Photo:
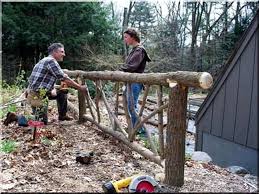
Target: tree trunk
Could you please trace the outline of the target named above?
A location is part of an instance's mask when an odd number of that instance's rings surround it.
[[[172,186],[182,186],[184,183],[184,174],[185,152],[185,136],[186,124],[187,94],[188,88],[184,86],[178,84],[174,87],[173,87],[169,93],[168,121],[167,130],[166,140],[165,167],[165,183]]]

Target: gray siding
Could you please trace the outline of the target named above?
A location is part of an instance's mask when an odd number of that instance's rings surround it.
[[[217,83],[207,101],[205,99],[204,103],[208,103],[203,108],[205,110],[199,112],[196,121],[196,125],[197,131],[201,130],[215,136],[246,146],[250,147],[254,149],[258,149],[258,142],[257,138],[258,132],[257,120],[258,116],[258,104],[257,100],[258,96],[258,52],[258,35],[259,37],[258,23],[254,21],[254,25],[249,27],[250,31],[246,32],[246,36],[238,49],[235,56],[232,56],[232,61],[227,61],[230,63],[228,67]],[[201,141],[202,133],[197,133],[197,141]],[[201,149],[201,143],[196,147]]]
[[[234,68],[232,73],[230,74],[227,82],[226,83],[226,91],[225,106],[224,115],[223,126],[222,137],[231,141],[233,141],[234,137],[234,129],[235,125],[236,111],[237,97],[238,87],[233,87],[238,81],[239,68],[240,60],[237,63],[236,68]]]
[[[234,142],[240,143],[240,144],[244,145],[246,144],[247,134],[250,116],[250,107],[253,83],[253,68],[255,64],[255,43],[256,39],[254,35],[247,47],[242,54],[241,57],[239,76],[238,89],[238,93],[236,122],[234,136]]]
[[[258,28],[256,33],[257,35],[256,45],[257,44],[255,51],[256,54],[257,52],[257,55],[255,55],[255,62],[253,74],[253,89],[251,102],[250,115],[249,128],[248,132],[247,145],[248,146],[255,149],[259,149],[258,144],[258,78],[259,54],[258,56],[259,49],[258,51],[259,43],[259,30]]]
[[[224,166],[234,165],[243,166],[253,173],[257,175],[258,167],[258,154],[259,150],[258,141],[258,77],[259,55],[259,11],[258,11],[253,21],[239,42],[239,46],[231,56],[228,61],[223,71],[205,100],[196,115],[196,142],[195,149],[207,152],[212,158],[215,163]]]
[[[214,163],[215,163],[223,167],[234,166],[234,165],[241,166],[247,169],[251,173],[259,176],[258,171],[258,150],[252,149],[218,137],[213,136],[205,132],[203,134],[203,143],[202,150],[208,153],[212,158]]]
[[[223,85],[218,93],[215,98],[213,106],[213,114],[212,123],[211,134],[221,137],[222,131],[222,127],[224,112],[224,107],[225,89],[225,85]]]

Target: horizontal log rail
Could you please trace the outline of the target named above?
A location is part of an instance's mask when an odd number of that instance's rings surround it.
[[[129,73],[118,71],[91,71],[87,72],[79,70],[72,71],[66,70],[63,71],[71,77],[81,77],[85,79],[96,80],[107,80],[125,82],[129,82],[133,83],[134,82],[153,85],[159,85],[168,86],[170,83],[175,82],[190,87],[199,87],[205,89],[206,89],[210,88],[213,82],[212,76],[209,73],[205,72],[197,72],[181,71],[165,73],[141,73],[143,74],[135,73]]]
[[[163,73],[129,73],[118,71],[93,71],[87,72],[79,70],[72,71],[64,70],[69,77],[76,78],[83,84],[86,79],[94,81],[97,96],[94,104],[89,93],[84,97],[81,92],[78,92],[79,108],[75,108],[72,103],[68,102],[68,108],[77,115],[80,122],[89,121],[106,133],[111,135],[151,161],[157,163],[165,168],[165,183],[174,186],[182,186],[184,182],[185,144],[187,101],[188,88],[191,87],[207,89],[212,86],[213,80],[210,74],[206,72],[192,72],[182,71]],[[129,113],[129,108],[133,107],[128,107],[128,103],[124,91],[122,97],[122,103],[127,123],[126,130],[118,118],[119,96],[119,88],[120,82],[124,82],[130,90],[130,83],[141,83],[145,84],[145,89],[139,113],[137,114],[137,123],[133,127]],[[115,82],[116,100],[111,100],[110,103],[115,103],[114,110],[110,107],[103,91],[102,80]],[[157,102],[153,110],[149,115],[145,116],[143,112],[146,107],[147,98],[151,85],[158,85],[157,90]],[[154,138],[147,127],[146,123],[148,123],[149,119],[157,115],[158,117],[158,149],[155,145]],[[147,133],[147,140],[150,145],[149,149],[136,142],[135,138],[137,130],[142,126]],[[169,87],[169,95],[168,102],[163,102],[163,93],[162,86]],[[100,106],[100,99],[108,112],[101,115]],[[166,130],[164,130],[163,114],[167,113],[167,121]],[[88,107],[91,117],[86,115],[86,107]],[[164,133],[166,133],[166,142],[164,142]],[[107,120],[111,122],[107,128]],[[87,103],[89,106],[83,106],[83,103]],[[103,123],[100,121],[102,116]]]

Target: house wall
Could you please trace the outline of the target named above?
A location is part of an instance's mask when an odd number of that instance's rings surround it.
[[[223,167],[234,166],[241,166],[247,169],[250,173],[258,176],[258,161],[258,150],[252,149],[245,146],[240,145],[224,139],[213,136],[212,135],[205,132],[203,134],[203,141],[202,150],[205,152],[209,153],[209,155],[213,158],[213,162]]]
[[[258,12],[253,24],[249,29],[239,48],[225,70],[208,97],[201,109],[196,116],[196,127],[197,131],[196,138],[196,150],[201,150],[205,151],[212,156],[214,162],[224,165],[234,165],[239,164],[249,169],[256,174],[256,166],[258,162],[258,83],[259,49],[259,30],[258,26],[259,18]]]

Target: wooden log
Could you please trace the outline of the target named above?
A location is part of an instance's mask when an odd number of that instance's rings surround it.
[[[185,151],[185,140],[186,122],[186,118],[187,96],[188,88],[184,86],[178,84],[173,87],[169,93],[169,97],[168,116],[168,121],[166,139],[165,162],[165,183],[172,186],[182,186],[184,183],[184,173]]]
[[[108,128],[101,125],[93,119],[90,117],[86,115],[83,116],[83,117],[85,121],[88,121],[95,125],[101,130],[106,133],[109,134],[129,147],[141,155],[153,162],[163,167],[162,162],[159,156],[155,156],[150,150],[142,146],[136,142],[131,142],[127,139],[124,136],[121,132],[111,130]],[[68,103],[69,109],[73,112],[78,115],[79,114],[79,110],[70,103]]]
[[[118,113],[119,99],[119,84],[120,86],[119,82],[116,82],[115,87],[115,93],[116,97],[115,106],[115,116],[118,117]],[[117,126],[115,122],[114,130],[116,130]]]
[[[136,133],[137,129],[141,127],[144,123],[148,121],[148,119],[149,119],[155,115],[160,111],[168,107],[168,103],[166,104],[161,106],[146,117],[136,124],[136,125],[133,130],[134,133]]]
[[[156,127],[158,127],[158,122],[152,121],[153,120],[149,120],[147,121],[146,122],[146,123],[152,125]],[[124,111],[120,111],[119,110],[118,115],[125,115]],[[165,122],[163,122],[163,128],[167,126],[167,123]],[[143,118],[146,118],[147,116],[148,115],[143,115]],[[120,107],[118,108],[124,108],[122,107],[118,106]]]
[[[112,125],[113,123],[113,129],[114,127],[115,123],[120,130],[125,136],[126,137],[128,137],[128,135],[126,131],[122,128],[119,121],[112,111],[110,107],[109,106],[109,105],[105,96],[105,93],[101,90],[102,97],[105,105],[108,112],[111,117],[110,118]],[[113,122],[114,120],[114,124]]]
[[[88,107],[93,118],[94,120],[95,118],[95,116],[92,108],[90,99],[91,99],[88,89],[87,85],[85,85],[86,89],[87,92],[85,97],[88,105]]]
[[[163,73],[132,73],[117,71],[93,71],[87,72],[79,70],[72,71],[66,70],[63,71],[71,77],[77,77],[78,75],[83,76],[84,79],[97,80],[106,80],[126,82],[137,83],[141,83],[153,85],[162,85],[169,86],[168,79],[170,83],[171,82],[174,81],[180,84],[185,85],[191,87],[196,87],[206,89],[210,88],[212,86],[213,80],[212,76],[209,73],[205,72],[196,72],[182,71]]]
[[[143,96],[142,105],[139,112],[139,117],[141,118],[143,114],[144,109],[146,104],[146,101],[150,87],[150,85],[146,85],[145,88],[144,95]]]
[[[137,114],[135,110],[134,105],[133,93],[132,88],[130,83],[127,83],[127,99],[131,102],[128,102],[128,106],[130,103],[129,110],[130,108],[130,113],[136,116],[137,118]],[[134,127],[133,122],[132,124],[132,128],[130,128],[129,132],[128,130],[129,137],[132,137],[134,133],[133,130]],[[131,114],[131,118],[132,119],[132,116]],[[131,120],[131,122],[133,121]],[[134,124],[136,124],[135,122]],[[137,119],[138,121],[138,118]]]
[[[82,121],[83,120],[82,116],[86,114],[86,96],[80,92],[78,89],[78,95],[79,111],[79,121]],[[77,79],[77,81],[80,85],[84,85],[85,83],[84,79],[83,81],[79,76]]]
[[[98,123],[102,122],[101,121],[100,113],[99,104],[101,93],[100,95],[100,90],[98,89],[100,86],[100,80],[97,80],[95,83],[96,94],[95,98],[95,102],[97,115]]]
[[[161,158],[164,158],[164,139],[163,126],[164,128],[163,123],[163,111],[162,109],[159,113],[158,111],[158,124],[159,138],[159,142],[160,154]],[[163,104],[162,100],[163,96],[162,86],[160,85],[158,86],[157,95],[158,99],[157,103],[158,107],[162,106]]]

